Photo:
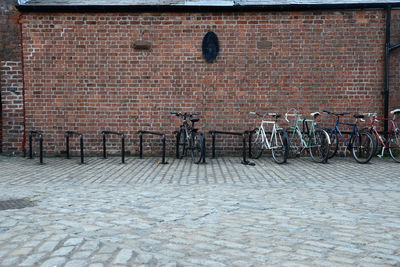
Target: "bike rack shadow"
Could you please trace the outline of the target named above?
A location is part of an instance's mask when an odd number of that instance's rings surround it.
[[[241,164],[246,165],[254,166],[255,164],[256,163],[247,160],[246,157],[246,135],[248,135],[249,145],[249,150],[248,152],[250,156],[251,154],[251,138],[253,131],[235,132],[220,131],[214,130],[209,131],[209,132],[212,136],[212,158],[215,158],[215,146],[216,134],[242,136],[243,141],[242,150],[242,160]]]
[[[122,133],[111,131],[102,131],[103,139],[103,158],[105,159],[107,158],[106,145],[107,139],[106,141],[106,136],[110,134],[118,135],[121,136],[121,161],[124,165],[125,161],[125,137],[124,133]]]
[[[43,164],[43,135],[37,131],[29,131],[29,159],[33,159],[33,151],[32,146],[33,136],[39,134],[39,152],[40,164]]]
[[[66,147],[67,159],[70,159],[70,147],[69,143],[70,135],[79,135],[80,139],[80,152],[81,164],[84,164],[84,147],[83,138],[83,134],[77,132],[71,131],[66,131]]]
[[[145,134],[161,136],[162,138],[162,160],[159,162],[157,163],[162,164],[168,164],[165,159],[166,149],[166,138],[165,134],[151,131],[146,131],[140,130],[142,131],[138,131],[139,135],[140,142],[139,143],[139,158],[142,159],[143,157],[143,135]]]

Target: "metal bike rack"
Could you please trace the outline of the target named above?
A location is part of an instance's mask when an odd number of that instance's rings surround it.
[[[245,165],[249,165],[253,166],[256,164],[253,162],[251,162],[246,159],[246,135],[250,136],[249,137],[249,143],[252,143],[250,142],[251,138],[251,135],[252,131],[236,132],[232,132],[220,131],[212,130],[208,132],[212,135],[212,158],[215,158],[215,144],[216,134],[232,135],[241,136],[242,136],[243,140],[242,151],[242,156],[243,158],[241,163]],[[251,153],[251,145],[249,145],[249,152],[247,153]]]
[[[66,131],[66,147],[67,159],[70,159],[70,152],[69,139],[70,135],[79,135],[80,137],[80,150],[81,164],[84,164],[84,149],[83,138],[83,134],[77,132],[71,131]]]
[[[179,159],[180,157],[179,148],[180,132],[181,131],[175,131],[174,134],[175,132],[176,140],[176,158]]]
[[[143,135],[145,134],[149,134],[153,135],[162,136],[162,145],[163,149],[162,154],[162,161],[158,163],[163,164],[167,164],[169,163],[165,161],[166,147],[166,138],[165,134],[156,132],[148,131],[144,131],[140,130],[142,131],[138,131],[140,140],[139,147],[139,158],[142,159],[143,153]]]
[[[102,131],[103,139],[103,158],[105,159],[107,158],[106,145],[106,135],[111,134],[120,135],[121,137],[121,159],[122,163],[125,163],[125,135],[122,133],[111,131]]]
[[[37,131],[30,131],[29,134],[29,158],[32,159],[33,159],[33,152],[32,145],[33,135],[39,134],[39,151],[40,164],[43,164],[43,135]]]

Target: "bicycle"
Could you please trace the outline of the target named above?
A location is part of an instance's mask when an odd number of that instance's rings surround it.
[[[331,148],[328,158],[331,158],[335,156],[338,150],[339,146],[338,134],[340,134],[345,146],[345,148],[352,151],[352,156],[357,162],[362,164],[367,163],[371,160],[375,150],[375,143],[371,134],[365,131],[359,131],[357,125],[358,119],[364,118],[364,115],[360,114],[355,114],[354,117],[356,119],[355,123],[348,123],[340,122],[340,117],[351,113],[335,113],[328,111],[324,110],[323,112],[333,116],[337,116],[337,120],[334,128],[330,132]],[[340,130],[339,125],[345,125],[353,127],[350,138],[347,142]]]
[[[374,154],[375,154],[379,144],[380,143],[382,147],[382,153],[377,157],[383,157],[385,149],[389,149],[389,153],[393,160],[400,163],[400,131],[399,127],[395,124],[396,115],[400,114],[400,109],[396,109],[390,112],[393,114],[393,118],[378,118],[376,113],[369,113],[363,114],[371,118],[371,123],[369,128],[363,129],[372,135],[374,139],[375,145],[375,149]],[[390,121],[391,125],[387,134],[386,138],[380,135],[376,128],[375,123],[377,121]]]
[[[288,116],[296,117],[296,125],[288,129],[289,143],[289,154],[291,153],[298,157],[304,150],[308,149],[311,157],[313,161],[320,163],[326,163],[328,159],[330,147],[331,144],[329,134],[324,130],[320,128],[315,121],[320,114],[319,112],[311,113],[312,119],[302,119],[300,114],[295,111],[295,113],[285,113],[285,120],[289,122]],[[302,125],[302,129],[300,129],[299,123],[303,124]]]
[[[251,153],[252,158],[259,159],[264,149],[271,150],[274,161],[279,164],[285,163],[287,161],[288,153],[288,139],[287,134],[277,123],[277,119],[281,117],[281,115],[274,113],[266,113],[262,115],[255,112],[250,112],[250,114],[256,115],[263,118],[259,128],[256,128],[252,131],[255,133]],[[273,128],[271,133],[265,131],[264,124],[272,124]],[[274,118],[273,122],[264,120],[264,116],[270,116]]]
[[[197,164],[201,161],[204,155],[204,145],[203,147],[204,137],[198,133],[198,129],[194,128],[194,124],[199,121],[199,118],[195,118],[193,117],[199,115],[199,113],[195,113],[191,114],[187,113],[183,113],[171,112],[172,115],[176,115],[178,117],[182,117],[182,123],[179,131],[177,140],[179,148],[178,153],[179,151],[179,157],[182,158],[187,155],[187,151],[189,150],[191,154],[192,161]],[[190,125],[187,120],[188,118],[192,124]]]

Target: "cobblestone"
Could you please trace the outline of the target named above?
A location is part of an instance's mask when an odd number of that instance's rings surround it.
[[[155,158],[144,159],[128,158],[125,165],[120,164],[117,158],[108,159],[88,158],[85,165],[59,158],[45,158],[46,165],[41,166],[30,159],[0,157],[0,200],[26,198],[36,203],[33,207],[0,211],[0,266],[201,266],[260,266],[271,265],[294,266],[368,266],[392,266],[400,263],[400,207],[396,204],[400,199],[399,165],[388,159],[373,159],[372,164],[362,165],[355,163],[353,159],[337,158],[326,164],[315,164],[306,158],[289,160],[288,164],[276,165],[269,159],[256,160],[256,166],[241,166],[239,158],[208,159],[207,165],[193,165],[187,160],[168,159],[169,165],[158,165]]]

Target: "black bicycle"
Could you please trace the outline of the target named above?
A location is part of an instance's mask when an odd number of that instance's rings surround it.
[[[182,125],[180,125],[180,129],[178,133],[178,137],[177,137],[179,149],[179,157],[182,158],[187,155],[190,151],[193,162],[197,164],[201,161],[204,154],[204,145],[203,147],[204,138],[202,134],[198,133],[198,129],[194,127],[195,122],[199,122],[199,118],[194,117],[200,114],[196,113],[191,114],[187,113],[183,113],[171,112],[171,114],[182,118]],[[191,124],[187,121],[190,120]]]

